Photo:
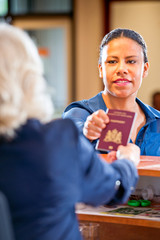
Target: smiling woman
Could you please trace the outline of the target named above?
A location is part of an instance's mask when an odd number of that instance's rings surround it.
[[[132,98],[134,100],[137,92],[142,82],[142,78],[146,76],[148,72],[148,66],[149,68],[148,62],[144,62],[144,57],[142,49],[140,45],[133,40],[125,37],[120,38],[113,40],[103,47],[102,54],[102,60],[99,66],[100,78],[102,76],[105,88],[103,93],[103,97],[106,101],[107,107],[110,108],[113,104],[120,105],[121,109],[122,108],[126,107],[123,105],[128,104],[128,98]],[[114,97],[122,98],[126,98],[121,102],[117,101]],[[134,101],[132,103],[136,107]]]
[[[90,140],[95,147],[97,141],[101,134],[102,129],[104,129],[109,121],[109,117],[105,113],[107,109],[116,109],[132,111],[137,115],[130,141],[141,147],[141,155],[151,155],[160,156],[160,112],[140,101],[137,97],[137,93],[141,85],[142,81],[148,74],[149,66],[147,55],[147,48],[144,40],[141,35],[134,31],[129,29],[122,29],[118,28],[105,35],[100,46],[99,69],[100,78],[103,78],[104,87],[104,91],[99,93],[94,97],[88,100],[84,100],[70,104],[65,110],[63,116],[65,118],[69,118],[73,119],[79,128],[80,132],[84,134],[86,138]]]

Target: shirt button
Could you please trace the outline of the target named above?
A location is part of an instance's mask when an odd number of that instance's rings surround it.
[[[120,180],[117,180],[115,183],[115,189],[118,190],[121,184]]]

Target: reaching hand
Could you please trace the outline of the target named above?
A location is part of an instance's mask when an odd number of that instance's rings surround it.
[[[121,145],[119,146],[116,154],[118,160],[119,159],[124,159],[124,158],[129,160],[133,162],[136,166],[139,164],[140,158],[140,149],[137,145],[129,143],[127,146],[123,146]]]
[[[109,118],[105,112],[106,111],[100,110],[99,110],[87,117],[87,118],[83,128],[83,133],[87,139],[88,138],[91,141],[95,140],[100,137],[102,129],[104,129],[105,128],[107,123],[109,122]]]

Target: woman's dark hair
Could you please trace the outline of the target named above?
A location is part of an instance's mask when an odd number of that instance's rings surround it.
[[[99,64],[103,63],[102,62],[102,51],[104,46],[108,44],[111,40],[116,39],[123,37],[129,38],[137,42],[142,48],[144,56],[144,62],[148,62],[147,51],[147,47],[145,42],[142,36],[138,33],[132,30],[128,29],[127,29],[118,28],[111,31],[107,34],[106,34],[102,40],[101,45],[100,43],[99,60]]]

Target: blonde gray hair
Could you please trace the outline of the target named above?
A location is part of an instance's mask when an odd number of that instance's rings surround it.
[[[46,122],[52,119],[53,113],[53,108],[51,100],[49,96],[46,91],[46,83],[43,77],[43,66],[36,47],[35,45],[27,33],[20,29],[9,25],[5,23],[0,23],[0,135],[11,138],[15,135],[15,130],[25,123],[28,119],[32,118],[36,118],[43,122]]]

